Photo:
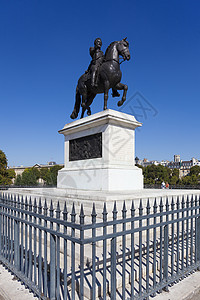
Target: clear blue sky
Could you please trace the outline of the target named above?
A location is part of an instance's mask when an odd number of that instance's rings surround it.
[[[129,103],[121,110],[128,113],[135,112],[137,119],[143,123],[143,127],[136,133],[136,155],[140,158],[173,160],[173,154],[180,154],[182,159],[189,159],[193,156],[200,159],[199,117],[200,113],[200,2],[196,0],[159,0],[103,1],[29,0],[0,0],[0,112],[0,148],[7,154],[9,166],[26,165],[32,165],[36,163],[45,163],[52,160],[58,163],[63,163],[63,136],[58,134],[58,130],[71,120],[69,116],[73,108],[76,84],[79,77],[87,68],[90,62],[89,49],[96,37],[101,37],[103,42],[102,50],[105,51],[108,45],[113,41],[127,37],[130,44],[131,60],[122,64],[122,82],[129,86],[128,95]],[[93,114],[103,109],[103,95],[96,97],[92,106]],[[108,103],[109,108],[118,110],[116,98],[110,96]],[[145,108],[146,116],[139,107],[140,103]]]

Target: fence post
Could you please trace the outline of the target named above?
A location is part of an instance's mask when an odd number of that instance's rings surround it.
[[[19,253],[19,223],[15,218],[14,220],[14,264],[17,270],[21,269],[20,268]],[[17,202],[15,197],[15,207],[14,209],[15,213],[14,214],[16,218],[16,214]]]
[[[96,236],[96,230],[95,226],[96,222],[96,216],[97,216],[95,208],[95,204],[93,202],[93,208],[91,216],[92,218],[92,226],[93,224],[92,232],[92,240],[93,238],[92,245],[92,299],[95,300],[96,298],[96,242],[94,240]]]
[[[80,299],[83,300],[84,298],[84,245],[85,244],[81,243],[80,248],[80,290],[79,295],[80,293]],[[80,221],[80,225],[84,225],[84,219],[85,217],[83,208],[83,204],[81,204],[80,217],[79,215]],[[84,232],[83,227],[81,227],[80,232],[80,237],[82,243],[84,239]]]
[[[116,237],[113,237],[111,240],[111,299],[114,300],[116,299]],[[114,204],[113,215],[113,220],[114,222],[117,218],[117,213],[116,200]],[[116,232],[116,224],[113,224],[113,234],[117,233]]]
[[[167,284],[168,280],[168,225],[165,225],[164,228],[164,259],[163,263],[164,261],[163,277],[164,280]],[[163,289],[166,291],[168,291],[168,286],[166,285],[167,286]]]
[[[134,202],[132,199],[131,212],[131,231],[132,229],[131,236],[131,299],[134,299],[134,282],[135,284],[134,277],[134,268],[135,252],[135,248],[133,247],[135,247],[134,243],[135,243],[134,239],[134,235],[135,221],[134,223],[135,211]]]
[[[196,231],[197,229],[196,236],[196,248],[195,246],[196,252],[196,258],[197,262],[196,262],[198,266],[198,270],[200,271],[200,217],[197,217],[196,220]]]
[[[67,239],[64,239],[64,300],[67,300]],[[67,213],[68,215],[66,204],[66,200],[65,203],[63,213],[63,220],[67,221]],[[67,234],[67,227],[68,226],[64,225],[64,234]]]
[[[55,235],[51,233],[50,236],[50,298],[51,300],[55,300],[56,298],[56,240]],[[51,205],[49,210],[50,212],[50,217],[53,218],[54,210],[52,200],[51,201]],[[50,229],[53,230],[53,221],[50,221]]]
[[[0,203],[0,254],[1,256],[2,244],[2,207]],[[3,194],[3,197],[1,193],[1,195],[0,201],[2,204],[2,199],[4,196]]]
[[[57,283],[56,286],[56,299],[59,300],[60,300],[60,238],[61,237],[57,236],[57,240],[56,257],[57,265],[56,269],[57,267],[56,278]],[[57,204],[56,214],[56,218],[59,219],[60,219],[60,211],[61,213],[59,202],[59,200]],[[61,224],[57,223],[57,227],[56,229],[59,234],[60,229],[60,225]]]
[[[71,299],[74,300],[75,300],[75,242],[73,241],[71,241]],[[73,204],[71,214],[71,223],[75,223],[76,219],[76,214],[74,201]],[[74,228],[72,224],[71,231],[71,237],[75,237],[75,226]]]
[[[106,260],[107,254],[106,256],[107,248],[107,240],[103,240],[103,299],[106,300],[106,295],[107,291],[106,286]],[[107,215],[108,213],[106,208],[106,204],[104,201],[103,216],[103,220],[104,224],[103,229],[103,235],[106,236],[107,232],[107,224],[106,226],[107,219]]]
[[[142,229],[141,229],[143,224],[142,223],[142,218],[141,218],[143,214],[143,212],[142,199],[140,199],[139,211],[139,215],[140,219],[139,220],[139,229],[140,227],[139,236],[139,297],[143,296],[142,295]],[[154,240],[155,244],[156,242],[156,237]],[[155,266],[156,264],[156,260],[154,260]]]

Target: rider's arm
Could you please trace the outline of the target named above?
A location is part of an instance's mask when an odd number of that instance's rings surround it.
[[[90,55],[93,59],[94,51],[95,53],[95,48],[94,47],[90,47],[89,52],[90,50]]]

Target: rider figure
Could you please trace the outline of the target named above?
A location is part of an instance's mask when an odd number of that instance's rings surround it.
[[[102,42],[101,38],[96,38],[94,42],[94,47],[90,47],[90,54],[92,58],[92,60],[87,70],[91,72],[91,83],[92,87],[97,87],[98,76],[99,68],[103,62],[104,60],[104,54],[101,50]],[[112,90],[112,96],[115,97],[119,97],[120,95],[116,89],[114,87]]]
[[[92,87],[97,87],[98,74],[98,70],[100,66],[103,62],[104,58],[104,53],[101,51],[102,41],[100,38],[96,38],[94,42],[94,47],[90,47],[90,54],[92,58],[92,60],[88,69],[90,70],[91,74],[91,83]]]

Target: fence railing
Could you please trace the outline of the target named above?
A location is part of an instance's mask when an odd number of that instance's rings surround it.
[[[170,184],[168,189],[179,189],[183,190],[181,189],[188,190],[200,190],[200,184],[192,185],[174,185]],[[162,184],[144,184],[144,188],[147,189],[160,189],[162,188],[161,185]]]
[[[42,299],[147,299],[166,289],[172,284],[200,267],[200,196],[173,197],[169,203],[168,199],[155,199],[154,203],[141,201],[139,207],[135,209],[133,200],[131,207],[127,210],[125,202],[119,219],[116,202],[110,216],[105,203],[100,220],[97,215],[94,203],[91,212],[91,218],[85,213],[82,204],[79,214],[76,213],[74,204],[69,214],[65,202],[62,209],[58,201],[55,209],[52,202],[49,208],[46,202],[8,195],[1,192],[0,197],[0,261],[5,265],[31,290]]]

